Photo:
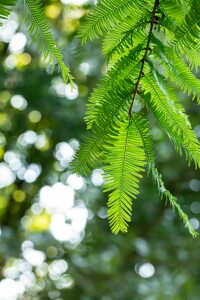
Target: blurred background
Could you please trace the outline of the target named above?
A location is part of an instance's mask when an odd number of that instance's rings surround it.
[[[83,118],[88,97],[94,87],[106,71],[106,60],[101,53],[101,41],[96,41],[82,46],[80,41],[75,37],[78,29],[93,2],[85,0],[53,0],[44,2],[45,13],[51,24],[58,47],[62,50],[65,62],[70,68],[75,79],[75,89],[71,91],[69,84],[65,84],[57,71],[50,75],[50,69],[31,42],[18,7],[0,29],[0,221],[0,300],[47,300],[88,300],[92,299],[111,300],[115,299],[124,300],[181,300],[185,299],[198,300],[200,287],[200,239],[191,237],[174,211],[159,196],[150,178],[144,178],[141,184],[138,200],[133,202],[133,219],[127,234],[111,235],[106,217],[106,208],[107,196],[102,193],[101,186],[103,182],[101,169],[94,170],[88,178],[82,178],[70,173],[69,164],[86,130]],[[157,167],[161,173],[168,189],[178,197],[179,202],[187,213],[194,228],[199,232],[200,200],[200,180],[199,171],[195,171],[194,165],[188,168],[184,158],[177,155],[172,146],[155,121],[151,120],[152,131],[157,157]],[[200,138],[200,108],[186,96],[177,91],[198,137]]]

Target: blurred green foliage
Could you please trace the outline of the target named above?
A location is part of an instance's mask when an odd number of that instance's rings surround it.
[[[89,178],[78,178],[70,173],[69,163],[78,146],[78,142],[85,131],[85,125],[83,119],[88,95],[104,73],[106,62],[101,53],[100,42],[87,43],[83,48],[76,36],[77,30],[92,2],[81,5],[81,1],[45,1],[45,12],[53,28],[58,45],[64,55],[64,59],[72,71],[77,88],[73,93],[57,73],[49,74],[49,68],[42,60],[38,52],[30,42],[19,11],[15,11],[0,32],[0,221],[0,300],[24,299],[37,300],[55,299],[86,300],[94,299],[109,300],[117,299],[150,300],[182,300],[199,300],[200,272],[200,238],[193,239],[185,229],[176,214],[165,204],[165,200],[160,200],[149,178],[143,180],[140,189],[140,201],[136,201],[133,206],[133,218],[128,234],[115,236],[110,233],[106,217],[106,198],[101,191],[101,170],[95,170]],[[154,138],[159,159],[157,164],[164,177],[167,186],[178,198],[183,208],[187,212],[194,227],[199,231],[200,197],[200,183],[199,172],[187,167],[185,160],[177,155],[156,123],[151,122],[154,127],[152,133]],[[200,138],[199,107],[184,95],[180,94],[184,106],[191,117],[191,123]],[[25,41],[24,46],[18,41]]]

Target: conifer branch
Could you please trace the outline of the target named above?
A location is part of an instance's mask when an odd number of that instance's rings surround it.
[[[192,160],[196,167],[200,168],[200,144],[192,128],[184,109],[177,96],[173,85],[178,86],[183,92],[192,93],[194,98],[200,103],[200,82],[192,72],[194,66],[197,70],[200,65],[200,45],[199,40],[200,30],[197,5],[199,0],[188,1],[180,0],[163,1],[159,0],[109,0],[101,0],[95,7],[80,31],[83,41],[87,38],[94,39],[100,35],[104,35],[103,49],[109,60],[109,70],[91,96],[87,107],[86,120],[90,134],[78,152],[72,165],[73,171],[81,175],[87,174],[94,168],[101,166],[105,172],[104,177],[105,181],[104,192],[109,192],[108,211],[108,217],[111,229],[114,233],[125,232],[131,219],[132,201],[138,193],[138,186],[145,162],[149,162],[151,173],[156,179],[156,183],[161,197],[165,196],[171,206],[175,208],[191,235],[196,236],[187,216],[182,210],[176,198],[164,188],[163,182],[154,165],[154,156],[151,145],[153,141],[149,133],[146,117],[142,118],[140,113],[132,113],[136,95],[140,92],[142,103],[154,116],[173,143],[177,151],[182,155],[184,149],[189,165]],[[153,34],[153,30],[157,25],[162,29],[161,33]],[[183,50],[189,63],[189,67],[182,58]],[[158,65],[162,66],[164,72],[161,74]],[[187,35],[183,34],[187,28]]]

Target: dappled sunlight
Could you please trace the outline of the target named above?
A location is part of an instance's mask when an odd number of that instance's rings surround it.
[[[198,179],[191,179],[189,183],[189,186],[192,191],[196,192],[200,192],[200,180]]]
[[[45,42],[42,37],[34,41],[34,30],[31,34],[24,17],[25,13],[21,4],[11,8],[11,16],[0,27],[0,55],[1,59],[0,76],[0,257],[0,300],[73,300],[100,299],[104,300],[123,299],[174,299],[194,298],[199,295],[198,279],[200,275],[199,238],[195,239],[191,238],[179,218],[169,206],[164,194],[160,202],[158,193],[151,181],[151,176],[142,179],[137,200],[131,198],[130,203],[131,218],[129,233],[114,235],[110,232],[109,225],[112,221],[108,209],[108,192],[104,195],[102,191],[106,178],[106,168],[112,159],[104,161],[104,157],[114,142],[112,134],[121,131],[119,122],[108,132],[107,123],[114,124],[113,111],[124,112],[128,109],[122,103],[129,103],[134,95],[129,95],[129,90],[133,89],[140,65],[144,61],[144,68],[133,105],[133,119],[148,110],[141,99],[142,91],[142,82],[150,75],[154,76],[146,66],[150,60],[162,78],[165,73],[156,56],[155,42],[157,38],[165,36],[163,31],[153,30],[152,35],[155,39],[149,46],[149,60],[143,60],[149,24],[148,15],[143,28],[138,30],[136,40],[130,33],[135,19],[141,20],[142,14],[133,9],[133,16],[128,17],[126,23],[119,19],[120,35],[115,34],[114,24],[107,15],[110,5],[105,1],[105,19],[109,20],[105,28],[99,26],[100,35],[113,28],[107,36],[83,44],[77,36],[81,34],[80,25],[84,23],[93,5],[100,2],[95,0],[44,0],[42,6],[56,44],[62,57],[57,60],[51,52],[45,52],[42,46]],[[176,153],[159,124],[153,118],[153,113],[147,115],[156,154],[156,164],[167,186],[178,199],[176,203],[182,207],[192,227],[199,232],[200,228],[200,181],[199,172],[192,164],[187,170],[185,161]],[[199,140],[200,138],[199,107],[189,98],[178,90],[175,83],[173,87],[190,115],[191,123]],[[72,162],[79,149],[87,150],[82,155],[84,173],[72,173]],[[62,59],[74,78],[74,89],[62,75]],[[133,182],[128,173],[119,183],[129,191],[129,185]],[[139,45],[143,41],[137,67],[134,52],[135,43]],[[91,124],[85,124],[84,115],[88,108],[95,111],[91,115]],[[139,160],[130,142],[129,154],[133,155],[133,164]],[[89,33],[91,40],[97,35],[98,23]],[[122,56],[116,67],[116,72],[110,72],[112,64],[119,59],[121,52]],[[126,90],[126,94],[118,104],[117,94]],[[87,125],[92,126],[93,133],[89,130],[88,136],[84,137]],[[102,98],[96,87],[98,83],[105,94]],[[118,49],[117,40],[120,36],[123,47]],[[108,82],[101,77],[109,70]],[[172,56],[160,48],[161,55]],[[94,88],[96,92],[89,102],[88,100]],[[91,165],[88,164],[87,157],[91,152]],[[104,134],[108,136],[108,143],[104,144]],[[86,143],[93,135],[94,139],[90,145]],[[165,19],[158,11],[155,17]],[[139,36],[142,30],[144,37],[144,41]],[[102,136],[98,135],[98,128],[101,128]],[[133,144],[137,139],[137,135],[133,135]],[[118,140],[123,147],[125,140]],[[124,210],[124,215],[129,214],[129,210]],[[119,2],[113,3],[114,10]],[[143,11],[148,11],[150,7],[145,7]],[[174,15],[174,10],[166,11]],[[199,69],[195,76],[199,78]],[[117,171],[117,167],[113,171],[114,176]],[[116,85],[111,82],[116,78]],[[105,115],[100,108],[105,108]],[[133,170],[131,165],[127,172]],[[162,185],[160,191],[166,189]],[[124,61],[129,56],[129,62]],[[169,102],[171,96],[169,88]],[[142,150],[142,143],[138,148]],[[101,45],[103,39],[103,52]]]
[[[66,272],[68,268],[68,265],[66,261],[62,259],[58,259],[60,260],[55,260],[50,264],[48,268],[49,274],[49,275],[53,280],[58,279],[59,279],[60,275]]]
[[[72,89],[70,84],[67,84],[65,88],[65,95],[67,99],[71,100],[75,100],[78,96],[79,95],[78,91],[78,87],[75,83],[74,85],[74,88]]]
[[[38,164],[32,163],[32,165],[31,163],[25,171],[24,174],[24,179],[27,183],[31,183],[37,180],[37,179],[41,173],[42,170],[40,165]]]
[[[23,165],[23,156],[16,152],[12,151],[7,151],[6,153],[5,151],[4,158],[5,162],[8,164],[11,170],[16,171]]]
[[[44,262],[46,257],[44,253],[40,251],[32,249],[27,247],[23,251],[23,256],[26,260],[28,262],[33,266],[37,266],[42,264]]]
[[[22,146],[26,147],[30,145],[35,144],[37,141],[37,136],[36,132],[32,131],[33,130],[29,130],[19,136],[18,141],[18,143]]]
[[[76,83],[74,83],[74,87],[72,88],[70,84],[66,84],[64,83],[62,78],[61,77],[57,77],[52,80],[52,85],[50,89],[53,93],[55,93],[60,97],[64,97],[68,99],[69,100],[75,100],[79,96],[78,87]]]
[[[32,163],[28,166],[23,155],[17,152],[11,151],[7,151],[4,155],[4,159],[7,164],[3,163],[1,164],[2,170],[2,179],[0,179],[1,180],[9,183],[5,185],[9,185],[10,184],[15,180],[16,176],[16,174],[19,179],[24,180],[29,183],[36,181],[39,176],[40,175],[42,170],[40,165],[35,163]],[[28,146],[28,144],[34,142],[30,139],[36,136],[32,132],[28,132],[23,136],[23,140]],[[11,171],[11,170],[16,173],[14,175]]]
[[[0,182],[0,188],[3,188],[11,184],[15,181],[16,177],[16,176],[10,169],[6,163],[0,163],[0,175],[1,173]]]
[[[84,231],[87,219],[88,214],[86,208],[71,208],[67,213],[65,218],[62,214],[54,213],[52,216],[51,220],[50,227],[51,232],[55,239],[59,240],[60,241],[67,241],[73,244],[79,244],[82,238],[83,231]]]
[[[68,176],[67,181],[67,185],[68,183],[70,187],[71,186],[74,190],[78,190],[82,189],[85,185],[84,180],[81,176],[77,176],[76,174],[72,174]]]
[[[60,182],[58,182],[51,186],[44,186],[40,191],[39,204],[41,205],[36,207],[36,214],[40,213],[41,207],[45,208],[51,215],[50,230],[55,239],[62,241],[67,241],[73,244],[77,244],[81,241],[84,230],[86,225],[88,214],[87,210],[81,201],[78,205],[74,201],[75,192],[73,188],[78,189],[82,188],[84,183],[83,179],[75,176],[69,175],[70,180],[68,182],[71,186],[66,185]],[[34,208],[32,209],[33,213],[34,213]]]
[[[19,110],[23,110],[26,109],[27,105],[28,105],[26,99],[21,95],[16,95],[12,97],[11,96],[10,102],[14,109],[15,108]]]
[[[2,27],[0,27],[0,40],[1,40],[6,43],[9,43],[14,35],[19,25],[18,18],[16,14],[14,13],[12,13],[8,19],[9,20],[5,21]]]
[[[189,220],[192,225],[192,227],[195,229],[193,230],[198,230],[199,228],[199,224],[200,226],[199,220],[195,218],[192,218]]]
[[[45,186],[41,189],[40,194],[40,205],[45,208],[51,213],[53,212],[56,213],[61,213],[66,214],[69,209],[73,207],[74,201],[74,195],[75,193],[73,189],[69,186],[67,186],[59,182],[56,182],[52,187],[48,186]]]
[[[196,202],[192,202],[190,206],[190,208],[192,212],[192,213],[197,214],[199,214],[200,212],[200,202],[194,201]]]
[[[56,145],[56,147],[55,156],[59,161],[62,166],[68,166],[70,161],[72,161],[73,157],[75,153],[74,149],[67,143],[66,142],[62,142]]]
[[[40,112],[36,110],[34,110],[29,113],[29,118],[32,123],[37,123],[41,120],[41,116],[42,117]]]
[[[22,33],[19,32],[12,36],[12,37],[9,44],[9,49],[11,53],[15,54],[19,54],[23,52],[24,50],[24,48],[27,42],[27,40],[26,36]]]
[[[136,263],[135,269],[136,273],[143,278],[149,278],[153,276],[155,272],[155,270],[154,266],[150,263],[146,262],[147,263],[137,264]]]
[[[21,282],[17,281],[14,280],[10,278],[7,278],[0,281],[0,290],[1,292],[0,299],[5,300],[17,300],[18,296],[22,295],[24,293],[25,289],[24,285]]]
[[[90,1],[88,0],[62,0],[60,1],[64,4],[71,4],[78,5],[82,5]]]
[[[96,186],[100,186],[104,183],[103,176],[103,170],[101,169],[96,169],[92,172],[91,179],[92,183]]]

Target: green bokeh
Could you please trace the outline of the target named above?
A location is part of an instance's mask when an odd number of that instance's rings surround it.
[[[66,161],[61,164],[56,156],[56,146],[60,143],[66,143],[74,147],[85,132],[84,114],[88,96],[105,72],[106,59],[102,57],[100,40],[83,46],[75,36],[89,6],[76,6],[63,4],[59,1],[45,1],[45,7],[59,47],[64,55],[64,60],[71,70],[78,88],[79,95],[75,100],[70,100],[64,95],[62,78],[56,71],[49,75],[49,70],[34,47],[28,43],[21,54],[10,53],[8,42],[0,41],[0,165],[6,167],[10,165],[16,167],[17,162],[11,162],[10,151],[19,159],[26,170],[32,164],[39,166],[40,174],[36,180],[29,182],[23,178],[23,169],[13,182],[0,189],[0,217],[1,221],[0,250],[0,275],[1,283],[8,279],[17,282],[23,282],[23,290],[17,299],[45,300],[50,299],[88,300],[92,299],[111,300],[115,299],[138,300],[198,300],[200,283],[200,238],[192,239],[174,211],[166,204],[164,199],[160,200],[156,190],[150,178],[144,178],[140,187],[140,195],[133,205],[133,218],[128,234],[112,235],[109,229],[106,214],[106,195],[102,194],[101,188],[94,185],[89,177],[84,179],[84,188],[75,191],[75,207],[87,207],[88,219],[85,229],[80,232],[77,240],[60,241],[54,237],[49,228],[51,217],[55,212],[36,209],[41,188],[61,182],[65,185],[71,172]],[[167,188],[178,197],[179,202],[199,231],[200,197],[200,184],[199,171],[195,170],[193,165],[188,168],[184,158],[179,156],[153,119],[152,124],[158,168],[163,175]],[[199,107],[187,97],[178,91],[193,126],[200,138]],[[41,265],[29,264],[23,249],[31,249],[31,241],[33,248],[46,257]],[[11,98],[20,94],[27,100],[26,109],[18,109],[13,106]],[[12,18],[19,18],[19,26],[17,31],[27,35],[20,10]],[[26,141],[23,134],[28,132],[30,140]],[[0,173],[0,179],[5,175],[5,171]],[[67,270],[64,261],[68,264]],[[18,168],[12,172],[17,173]]]

